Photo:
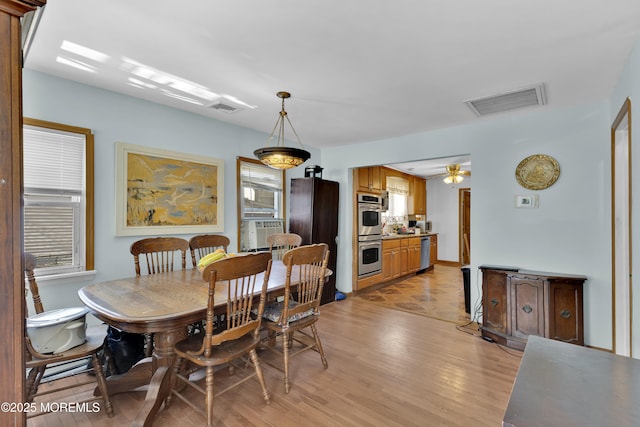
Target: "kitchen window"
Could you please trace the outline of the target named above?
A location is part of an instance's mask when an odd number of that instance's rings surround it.
[[[93,135],[89,129],[25,118],[23,129],[24,219],[24,250],[34,255],[37,261],[36,273],[40,276],[51,277],[83,272],[94,268],[93,229]]]
[[[408,205],[409,182],[405,179],[398,177],[393,177],[387,177],[386,188],[389,194],[389,206],[388,210],[384,215],[384,222],[388,224],[401,224],[406,222],[408,213]]]

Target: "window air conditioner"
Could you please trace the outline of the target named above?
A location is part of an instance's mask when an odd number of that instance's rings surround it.
[[[267,238],[271,235],[284,232],[284,219],[254,219],[252,220],[243,220],[242,225],[242,251],[249,251],[261,249],[268,249]]]

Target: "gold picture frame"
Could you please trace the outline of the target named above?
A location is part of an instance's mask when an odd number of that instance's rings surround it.
[[[224,231],[224,160],[117,142],[116,149],[116,236],[187,234],[212,233]]]
[[[518,165],[515,172],[516,179],[521,186],[530,190],[540,190],[548,188],[556,182],[560,174],[560,168],[558,162],[553,157],[543,154],[535,154],[523,159]]]

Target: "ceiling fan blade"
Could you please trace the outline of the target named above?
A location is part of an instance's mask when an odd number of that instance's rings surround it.
[[[450,175],[449,174],[449,173],[444,172],[446,173],[442,173],[425,177],[426,180],[429,180],[437,178],[443,178]],[[469,171],[459,171],[456,175],[471,176],[471,172]]]
[[[427,180],[438,178],[443,178],[449,175],[448,173],[439,173],[441,174],[431,175],[424,178]]]

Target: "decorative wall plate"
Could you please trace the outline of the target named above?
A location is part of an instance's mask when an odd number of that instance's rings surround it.
[[[548,188],[555,183],[559,176],[560,172],[559,164],[553,157],[542,154],[534,154],[522,160],[517,167],[515,173],[516,178],[519,184],[523,187],[530,190],[540,190]]]

